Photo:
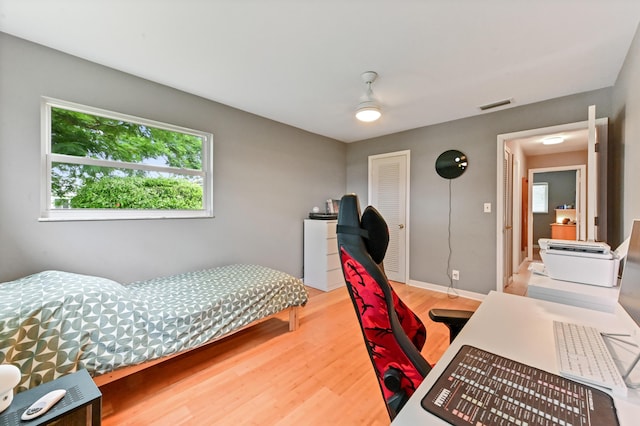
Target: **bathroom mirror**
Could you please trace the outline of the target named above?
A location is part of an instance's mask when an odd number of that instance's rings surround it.
[[[437,159],[435,164],[436,172],[442,177],[446,179],[453,179],[462,175],[468,166],[468,161],[465,154],[457,150],[449,150],[442,153]]]

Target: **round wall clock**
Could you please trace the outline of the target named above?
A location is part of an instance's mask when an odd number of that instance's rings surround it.
[[[462,175],[468,166],[468,160],[465,154],[457,150],[449,150],[442,153],[437,159],[435,164],[436,172],[442,177],[448,179],[453,179]]]

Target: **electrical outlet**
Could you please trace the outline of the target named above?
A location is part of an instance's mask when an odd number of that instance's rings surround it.
[[[457,270],[452,270],[452,280],[454,280],[458,281],[460,278],[459,271]]]
[[[491,203],[484,203],[484,212],[487,213],[491,213]]]

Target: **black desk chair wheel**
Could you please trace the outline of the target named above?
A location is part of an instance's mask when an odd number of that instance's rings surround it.
[[[390,418],[394,418],[431,369],[430,365],[420,353],[426,340],[426,329],[421,320],[402,302],[388,282],[382,266],[389,240],[387,224],[377,210],[371,206],[367,207],[361,217],[357,195],[345,195],[341,201],[338,219],[337,238],[343,273],[351,299],[357,314],[368,352],[375,371]],[[470,317],[473,312],[442,309],[434,309],[429,312],[431,320],[446,324],[450,331],[450,341],[452,341]]]

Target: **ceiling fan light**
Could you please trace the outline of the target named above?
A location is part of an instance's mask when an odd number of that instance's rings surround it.
[[[355,116],[359,121],[366,122],[372,122],[378,120],[381,116],[381,109],[379,104],[374,96],[370,85],[375,81],[378,75],[373,71],[367,71],[361,74],[361,78],[367,87],[366,92],[360,99],[360,102],[357,107]]]
[[[381,111],[378,105],[372,102],[364,102],[358,105],[356,112],[356,118],[363,122],[372,122],[378,120],[381,116]]]

